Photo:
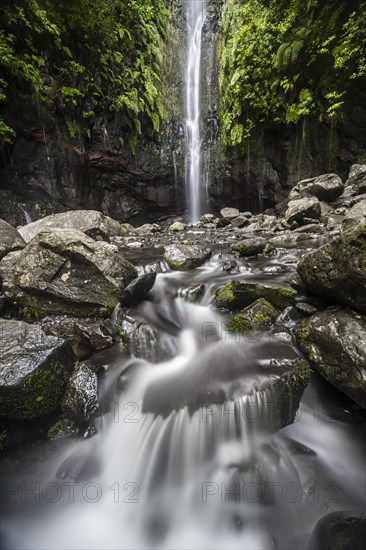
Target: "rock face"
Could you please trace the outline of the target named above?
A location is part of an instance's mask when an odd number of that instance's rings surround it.
[[[301,325],[299,331],[299,346],[305,352],[319,372],[332,384],[359,404],[362,408],[366,408],[366,317],[351,310],[341,310],[335,311],[328,310],[317,314],[304,321]]]
[[[355,513],[344,511],[336,511],[328,514],[319,520],[314,529],[307,550],[363,550],[366,537],[366,518],[364,512],[362,516]]]
[[[314,220],[318,220],[321,215],[321,207],[320,203],[318,199],[314,197],[306,197],[299,199],[290,201],[285,215],[286,222],[292,227],[296,227],[298,225],[305,225],[312,222]]]
[[[82,424],[94,418],[99,413],[98,388],[98,380],[93,363],[89,362],[85,362],[77,365],[69,380],[62,404],[62,410],[65,416],[79,424]]]
[[[62,229],[74,229],[82,232],[96,240],[109,241],[111,237],[120,236],[123,231],[119,223],[106,216],[99,212],[92,210],[77,210],[63,213],[54,214],[29,224],[19,229],[20,234],[27,244],[31,240],[38,234],[51,228]]]
[[[255,238],[249,239],[236,243],[231,246],[232,250],[239,252],[240,256],[254,256],[263,253],[268,243],[266,239],[259,237]]]
[[[23,239],[16,229],[6,222],[0,219],[0,260],[10,252],[16,250],[24,248],[25,244]]]
[[[73,362],[72,356],[63,339],[46,335],[38,325],[31,325],[21,321],[9,320],[0,320],[0,416],[23,420],[30,419],[45,415],[57,410],[60,405]]]
[[[265,283],[259,283],[242,280],[233,280],[217,290],[215,296],[215,302],[218,308],[223,309],[227,309],[231,311],[238,311],[252,304],[258,299],[263,298],[269,302],[277,309],[282,310],[293,304],[297,293],[292,289],[271,284]]]
[[[137,275],[135,268],[118,253],[118,248],[104,242],[97,242],[79,231],[68,229],[54,229],[37,235],[22,251],[9,254],[0,264],[0,272],[6,299],[21,309],[22,313],[27,316],[41,316],[46,313],[75,315],[85,317],[93,315],[107,316],[118,302],[126,285]]]
[[[361,194],[366,193],[366,165],[355,164],[351,168],[348,179],[346,183],[346,187],[350,186],[355,194]]]
[[[305,286],[309,291],[366,312],[366,222],[363,222],[334,239],[329,243],[304,256],[300,261],[298,267],[298,272]]]
[[[137,304],[144,299],[144,298],[150,291],[153,287],[155,283],[157,272],[153,272],[151,273],[147,273],[140,276],[129,284],[123,292],[120,302],[122,306],[132,306]]]
[[[202,247],[197,245],[170,245],[165,247],[164,252],[164,258],[171,269],[181,271],[186,271],[200,266],[211,256],[212,252],[209,248]]]
[[[317,197],[320,201],[331,202],[337,199],[344,191],[344,185],[340,177],[335,174],[326,174],[318,177],[304,180],[298,183],[290,192],[289,199],[291,201],[306,197]]]
[[[270,328],[270,326],[275,320],[278,315],[278,311],[267,301],[263,299],[259,299],[236,315],[226,324],[226,328],[231,332],[244,334],[253,331],[259,331]]]

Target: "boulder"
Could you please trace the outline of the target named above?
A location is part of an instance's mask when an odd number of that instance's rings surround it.
[[[305,287],[310,291],[323,297],[366,311],[366,222],[363,222],[332,240],[331,242],[305,255],[300,261],[297,269]]]
[[[307,197],[317,197],[320,201],[331,202],[341,196],[344,190],[344,185],[340,177],[335,174],[325,174],[317,177],[300,181],[291,191],[289,195],[289,200],[291,201]]]
[[[202,225],[214,223],[214,220],[215,218],[213,214],[205,214],[200,218],[200,222]]]
[[[348,179],[346,183],[346,187],[351,187],[353,192],[356,194],[361,194],[366,193],[366,165],[357,164],[352,166],[349,175]]]
[[[231,311],[238,311],[252,304],[258,299],[263,298],[272,304],[277,310],[282,310],[289,306],[294,304],[294,301],[297,294],[296,291],[290,288],[267,283],[255,282],[247,280],[234,280],[227,283],[225,286],[218,289],[215,294],[215,302],[218,308],[223,309],[227,309]]]
[[[299,225],[305,225],[313,222],[313,220],[319,220],[321,215],[321,206],[319,200],[315,197],[304,197],[304,198],[293,200],[288,203],[288,207],[285,216],[285,220],[289,225],[291,227],[295,227]]]
[[[77,364],[74,370],[67,385],[65,395],[62,404],[62,409],[63,413],[68,419],[72,420],[78,424],[82,424],[91,420],[97,416],[99,412],[98,389],[98,380],[94,364],[89,361]]]
[[[234,251],[239,252],[240,256],[244,257],[253,256],[263,253],[268,245],[268,241],[266,239],[259,237],[255,238],[249,238],[231,245],[231,249]]]
[[[51,229],[71,229],[81,231],[93,239],[98,240],[109,241],[111,237],[121,236],[123,232],[119,223],[98,211],[88,210],[75,210],[72,211],[50,215],[20,228],[19,232],[25,241],[27,243],[41,232]]]
[[[63,439],[73,437],[79,436],[79,428],[77,424],[73,421],[66,418],[60,418],[48,431],[47,435],[47,439],[51,440],[51,441]]]
[[[183,223],[179,222],[175,222],[171,225],[170,225],[168,229],[171,231],[178,232],[184,231],[185,227],[185,226]]]
[[[21,249],[25,247],[25,242],[21,236],[15,228],[6,222],[0,219],[0,260],[4,257],[10,252]]]
[[[142,275],[132,281],[125,289],[120,300],[121,305],[124,306],[129,307],[137,304],[143,300],[153,287],[155,283],[157,272],[150,272]]]
[[[161,230],[158,224],[149,224],[147,223],[135,229],[135,231],[138,235],[147,236],[160,231]]]
[[[308,550],[364,550],[366,535],[366,517],[364,512],[359,514],[349,511],[336,511],[328,514],[320,519],[312,532],[308,547]]]
[[[231,222],[231,226],[234,228],[242,228],[247,226],[251,223],[250,222],[249,218],[243,215],[239,215],[238,217],[234,218]]]
[[[63,339],[48,335],[37,325],[14,320],[0,320],[0,416],[15,419],[26,420],[49,414],[59,408],[73,364],[73,357],[70,349]]]
[[[169,245],[164,248],[164,258],[171,269],[181,271],[186,271],[200,266],[210,257],[212,253],[211,249],[197,245]]]
[[[226,207],[226,208],[221,209],[220,214],[221,218],[227,222],[229,223],[234,219],[238,217],[240,213],[238,209],[234,208],[230,208]]]
[[[366,220],[366,199],[362,199],[354,204],[350,210],[348,211],[343,220],[342,225],[342,230],[347,230]]]
[[[244,333],[255,331],[260,331],[268,329],[278,316],[278,312],[269,302],[262,298],[261,298],[240,312],[227,322],[226,327],[229,332],[246,334]]]
[[[328,310],[318,313],[303,321],[298,331],[299,347],[309,358],[321,375],[337,388],[348,395],[363,408],[366,408],[366,317],[349,309],[341,309],[337,310]]]
[[[95,241],[80,231],[68,229],[56,229],[40,233],[21,251],[11,253],[0,262],[0,272],[3,282],[3,288],[7,300],[18,307],[24,316],[38,317],[48,313],[55,314],[65,314],[86,317],[95,315],[102,316],[109,315],[121,298],[124,288],[137,274],[135,268],[118,253],[118,248],[108,243]]]

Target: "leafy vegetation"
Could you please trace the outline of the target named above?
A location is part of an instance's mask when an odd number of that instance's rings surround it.
[[[161,49],[168,17],[165,0],[75,0],[71,1],[43,0],[2,0],[0,8],[0,64],[2,71],[0,82],[0,101],[6,109],[7,98],[23,101],[33,96],[37,98],[37,107],[45,107],[65,123],[65,127],[69,129],[70,137],[74,137],[80,128],[88,135],[97,115],[113,113],[118,117],[123,138],[128,140],[133,151],[136,147],[137,137],[141,132],[142,124],[157,132],[164,114],[159,87],[159,73],[162,60]],[[11,120],[0,118],[0,140],[11,140],[14,133]]]
[[[256,126],[264,122],[278,124],[296,124],[301,118],[311,115],[323,120],[330,120],[337,116],[342,106],[354,93],[366,95],[366,2],[362,0],[266,0],[227,0],[222,8],[220,60],[221,113],[224,145],[241,147]]]

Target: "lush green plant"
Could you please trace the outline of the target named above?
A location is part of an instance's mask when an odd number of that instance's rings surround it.
[[[0,81],[0,101],[4,102],[10,85],[14,94],[36,94],[41,104],[46,106],[66,121],[84,121],[85,129],[91,127],[95,116],[108,112],[118,113],[121,127],[121,136],[133,145],[141,131],[142,122],[153,131],[159,131],[160,123],[164,115],[159,87],[159,72],[162,61],[161,48],[168,16],[164,0],[75,0],[71,1],[43,0],[3,0],[0,9],[0,64],[5,75]],[[0,128],[0,139],[11,139],[12,130],[7,122],[1,119]]]
[[[336,117],[342,106],[355,91],[366,96],[366,2],[362,0],[289,0],[227,0],[223,3],[221,19],[220,60],[219,70],[221,94],[221,109],[223,142],[226,147],[242,147],[254,128],[262,122],[272,123],[294,124],[304,117],[311,115],[324,119]]]

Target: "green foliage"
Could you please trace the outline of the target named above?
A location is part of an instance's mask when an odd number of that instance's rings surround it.
[[[0,63],[4,76],[0,81],[0,101],[5,102],[10,89],[24,99],[24,92],[30,96],[36,92],[42,104],[64,119],[66,125],[68,120],[86,121],[84,130],[90,131],[95,116],[118,112],[122,136],[133,143],[137,133],[141,133],[141,121],[153,131],[158,131],[164,114],[161,104],[158,73],[162,62],[162,48],[168,13],[164,0],[75,0],[68,2],[53,0],[3,0],[0,7]],[[0,118],[0,138],[11,138],[11,128]]]
[[[227,0],[223,3],[221,18],[220,58],[219,75],[221,94],[221,108],[223,143],[227,147],[235,146],[242,149],[253,128],[264,122],[278,124],[296,124],[301,118],[312,115],[324,120],[334,118],[350,96],[355,93],[365,94],[366,82],[366,2],[362,0],[329,0],[325,2],[321,0]]]

